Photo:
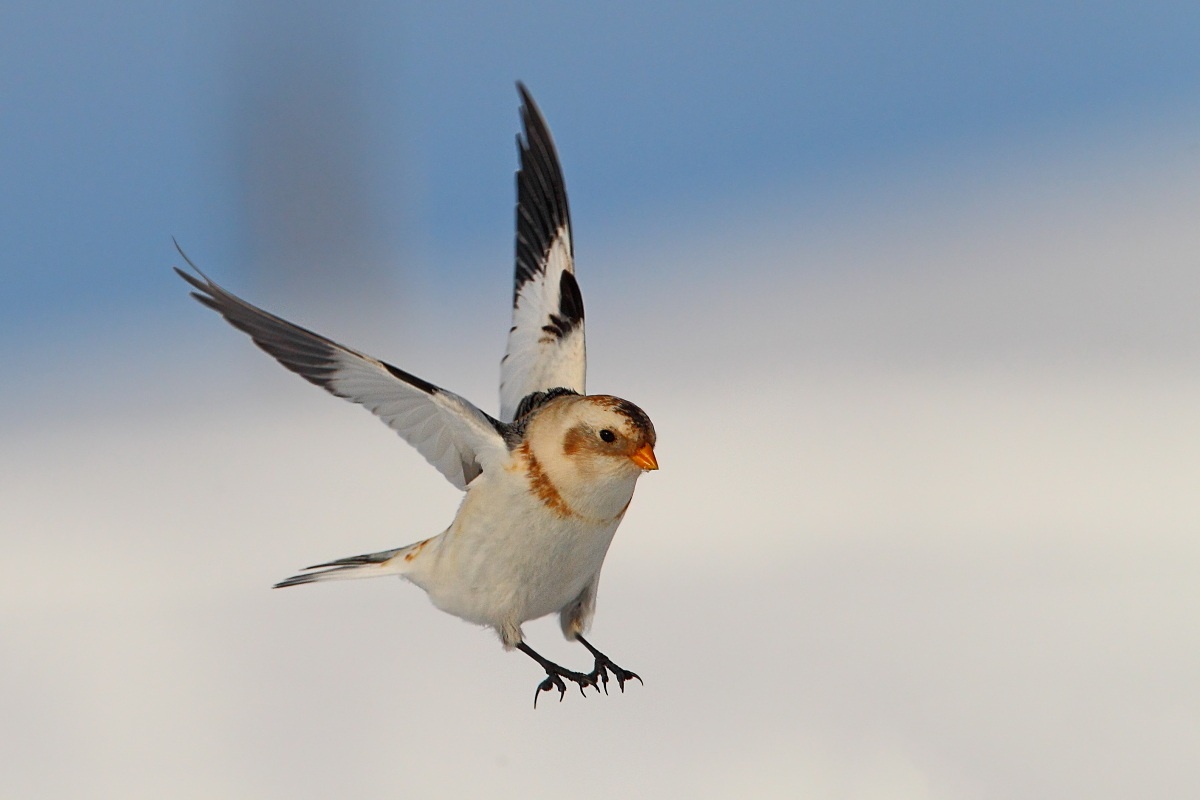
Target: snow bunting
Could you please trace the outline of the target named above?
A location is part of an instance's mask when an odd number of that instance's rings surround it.
[[[366,407],[400,435],[466,495],[451,525],[442,533],[404,547],[321,563],[277,584],[277,588],[327,580],[400,575],[423,589],[438,608],[468,621],[494,628],[506,649],[520,649],[547,672],[534,694],[557,689],[562,700],[566,682],[606,689],[610,672],[623,691],[625,682],[640,676],[620,667],[583,638],[594,614],[599,574],[609,546],[630,502],[641,472],[657,469],[655,427],[639,406],[614,396],[585,394],[584,305],[574,273],[568,202],[557,154],[544,119],[524,86],[518,83],[524,136],[518,136],[520,167],[517,173],[516,254],[512,325],[501,367],[500,418],[493,418],[463,398],[407,372],[265,312],[221,288],[179,253],[196,274],[175,269],[194,289],[193,297],[217,312],[288,369],[333,394]],[[521,623],[558,612],[564,637],[581,643],[595,659],[592,672],[571,671],[541,656],[525,642]]]

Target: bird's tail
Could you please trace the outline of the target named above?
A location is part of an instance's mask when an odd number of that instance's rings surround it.
[[[321,581],[377,577],[388,575],[399,575],[409,571],[411,562],[431,540],[425,540],[405,547],[368,554],[343,558],[305,568],[304,572],[288,578],[274,585],[274,589]]]

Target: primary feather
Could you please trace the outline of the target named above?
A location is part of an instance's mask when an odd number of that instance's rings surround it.
[[[463,490],[481,472],[487,458],[507,455],[504,434],[509,426],[502,424],[463,398],[396,367],[342,345],[264,311],[225,290],[202,273],[180,249],[180,254],[198,275],[193,275],[176,268],[176,272],[194,288],[193,297],[222,315],[231,325],[248,334],[259,347],[278,360],[283,366],[333,394],[368,408],[414,447],[454,485]]]
[[[518,137],[520,167],[516,177],[517,191],[513,318],[501,371],[501,420],[514,421],[522,400],[532,393],[564,388],[583,394],[585,389],[586,358],[583,297],[575,279],[569,208],[561,167],[545,120],[524,86],[517,84],[522,98],[523,137]]]

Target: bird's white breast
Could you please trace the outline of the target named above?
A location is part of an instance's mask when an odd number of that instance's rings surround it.
[[[518,448],[504,467],[486,472],[473,481],[451,527],[437,538],[436,545],[409,575],[439,608],[466,619],[488,625],[519,624],[560,610],[574,599],[600,570],[613,536],[632,494],[634,480],[602,488],[603,503],[593,502],[597,492],[561,492],[542,472],[526,448]],[[607,517],[593,516],[585,512],[614,509]]]

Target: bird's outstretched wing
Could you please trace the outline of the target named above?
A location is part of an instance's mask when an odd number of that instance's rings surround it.
[[[384,362],[345,347],[322,336],[263,311],[223,289],[201,272],[180,249],[181,255],[197,275],[176,268],[176,272],[196,290],[192,294],[198,301],[221,314],[230,324],[249,335],[257,345],[290,370],[335,395],[366,407],[413,446],[454,485],[463,490],[481,472],[487,459],[507,453],[503,432],[506,427],[465,399]]]
[[[574,275],[573,254],[568,203],[563,177],[551,136],[542,115],[524,85],[518,84],[524,135],[517,138],[521,166],[517,174],[516,232],[513,319],[501,368],[501,420],[512,421],[522,399],[531,393],[563,387],[584,394],[586,365],[583,299]]]

